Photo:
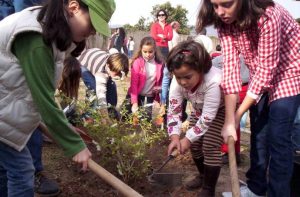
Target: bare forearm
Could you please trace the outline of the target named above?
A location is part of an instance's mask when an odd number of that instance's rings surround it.
[[[236,106],[238,99],[238,95],[236,94],[227,94],[229,95],[225,95],[225,124],[227,124],[231,123],[231,124],[235,122],[235,116]]]

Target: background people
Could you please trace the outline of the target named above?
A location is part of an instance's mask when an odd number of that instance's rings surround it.
[[[151,35],[154,39],[158,48],[164,57],[166,59],[169,52],[168,43],[168,42],[172,40],[173,36],[173,31],[171,25],[168,24],[166,20],[167,20],[168,16],[166,11],[164,10],[159,10],[157,13],[156,18],[157,16],[157,21],[152,24],[151,27]]]

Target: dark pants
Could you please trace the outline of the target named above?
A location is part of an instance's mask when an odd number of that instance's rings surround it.
[[[292,134],[291,133],[298,106],[300,105],[300,95],[279,99],[273,102],[268,105],[268,97],[265,93],[257,105],[250,107],[251,134],[250,167],[246,175],[248,179],[247,184],[251,191],[258,195],[265,195],[267,191],[268,197],[281,197],[290,196],[290,182],[293,170],[293,148],[291,138]]]
[[[117,93],[117,88],[115,83],[110,76],[107,82],[107,87],[106,97],[107,103],[111,105],[112,106],[108,108],[108,112],[111,118],[119,119],[119,115],[115,108],[117,105],[117,98],[118,100]],[[87,88],[95,93],[96,93],[96,81],[94,75],[88,70],[84,67],[81,67],[82,73],[82,78]]]
[[[166,60],[168,55],[169,51],[168,47],[158,47],[158,49],[159,49],[161,53],[164,58],[164,60]]]
[[[115,83],[110,76],[107,82],[107,88],[106,97],[107,103],[108,103],[113,106],[116,106],[117,104],[117,88]],[[92,91],[96,92],[96,82],[95,78],[91,72],[86,69],[87,68],[82,67],[82,78],[86,86],[89,90],[94,90]]]

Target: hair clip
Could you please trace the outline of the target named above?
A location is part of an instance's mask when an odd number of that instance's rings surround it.
[[[184,50],[180,53],[187,55],[191,55],[191,51],[185,50]]]

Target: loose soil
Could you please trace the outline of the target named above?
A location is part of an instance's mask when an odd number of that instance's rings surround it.
[[[56,178],[61,190],[60,197],[109,197],[122,196],[113,188],[107,184],[91,171],[86,172],[84,173],[80,172],[80,167],[76,165],[69,159],[64,156],[60,148],[58,148],[56,144],[50,143],[45,143],[43,150],[43,161],[45,170]],[[183,185],[170,188],[164,187],[160,187],[156,185],[151,185],[148,181],[146,177],[141,177],[140,181],[133,183],[126,183],[131,187],[141,194],[146,197],[190,197],[197,196],[197,191],[193,192],[185,190]],[[183,179],[183,184],[194,177],[197,173],[196,168],[191,158],[190,152],[179,156],[168,163],[163,170],[163,172],[179,172],[184,174]],[[249,133],[241,133],[241,163],[238,167],[238,171],[239,179],[245,180],[245,174],[249,166]],[[159,167],[167,157],[166,150],[168,143],[167,141],[152,148],[149,152],[149,156],[153,169],[155,169]],[[231,191],[230,174],[228,165],[223,165],[216,189],[216,196],[219,197],[223,191]],[[119,102],[119,105],[125,97],[128,86],[128,79],[121,81],[117,81]],[[94,145],[88,145],[93,155],[93,159],[101,166],[100,154],[102,153],[97,151]],[[105,168],[110,172],[119,177],[114,166]]]

